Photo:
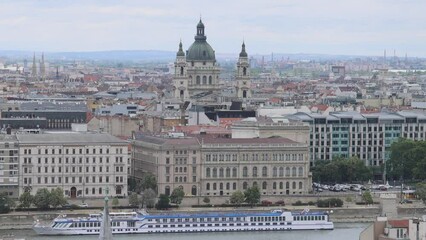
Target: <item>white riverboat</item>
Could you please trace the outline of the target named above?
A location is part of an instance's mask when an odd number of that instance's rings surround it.
[[[309,212],[307,209],[302,212],[291,212],[278,210],[274,210],[270,212],[243,212],[239,211],[231,212],[218,212],[176,213],[158,214],[152,215],[145,212],[122,212],[110,213],[111,223],[111,229],[113,234],[165,233],[212,232],[245,231],[278,231],[301,230],[331,230],[335,227],[330,220],[328,212]],[[68,218],[65,216],[60,216],[54,219],[52,223],[48,225],[44,225],[37,221],[33,228],[39,235],[92,235],[99,234],[102,218],[102,214],[93,214],[83,218]]]

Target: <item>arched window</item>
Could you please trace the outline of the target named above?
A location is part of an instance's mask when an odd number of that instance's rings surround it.
[[[262,189],[265,190],[267,189],[267,183],[265,180],[262,184]]]
[[[279,187],[281,189],[283,189],[283,184],[284,186],[283,182],[280,182]]]
[[[85,194],[88,195],[89,193],[89,189],[87,187],[85,190]]]
[[[213,183],[213,190],[217,190],[217,183]]]
[[[209,85],[212,85],[212,76],[209,76]]]
[[[222,178],[224,177],[224,170],[225,169],[221,168],[219,170],[219,177]]]
[[[279,169],[279,176],[282,177],[284,176],[284,169],[285,168],[281,167]]]
[[[220,183],[219,185],[219,189],[222,190],[223,190],[223,183]]]
[[[243,184],[243,190],[246,190],[248,188],[248,184],[249,183],[245,182]]]
[[[277,188],[277,183],[275,182],[273,182],[273,189],[276,190]]]
[[[232,170],[232,177],[237,177],[237,169],[235,166]]]
[[[198,195],[197,194],[197,187],[194,185],[193,185],[191,190],[191,194],[194,196]]]
[[[182,66],[180,69],[180,75],[183,76],[184,74],[184,68]]]
[[[167,186],[165,188],[165,195],[169,196],[170,194],[170,188],[171,187]]]
[[[210,183],[206,183],[206,190],[210,190]]]
[[[300,181],[299,184],[299,189],[303,189],[303,182]]]
[[[257,175],[257,167],[253,167],[252,171],[253,177],[257,177],[258,173]]]
[[[175,182],[178,182],[178,177],[175,177]]]
[[[200,76],[196,76],[196,84],[199,85],[200,85],[201,81],[200,80]]]
[[[286,182],[286,189],[289,189],[290,187],[290,186],[289,182]]]
[[[92,193],[94,196],[95,192],[95,188],[92,188]]]
[[[262,169],[262,175],[263,177],[267,177],[268,176],[267,172],[267,168],[265,165]]]
[[[288,167],[286,167],[286,172],[285,174],[288,178],[290,175],[290,168]]]
[[[179,168],[177,167],[175,167],[175,173],[177,173]]]
[[[102,188],[100,186],[98,193],[99,191],[99,194],[102,194]]]
[[[258,186],[257,182],[253,182],[253,187],[257,186],[256,187]]]
[[[226,176],[227,178],[231,177],[231,170],[228,166],[228,168],[226,168]]]
[[[192,79],[193,81],[192,76],[191,74],[189,77],[189,84],[192,85],[193,84]]]
[[[226,190],[230,190],[230,183],[226,183]]]
[[[298,172],[298,176],[301,177],[303,176],[303,167],[299,167]]]
[[[273,170],[273,177],[277,177],[278,176],[278,172],[277,167],[274,167]]]
[[[233,186],[233,190],[236,190],[237,186],[237,185],[234,181]]]
[[[212,175],[212,177],[216,178],[217,176],[217,169],[215,168],[213,168]]]
[[[206,177],[209,177],[207,178],[211,177],[211,173],[210,168],[207,168],[206,171]]]
[[[179,179],[179,182],[183,182],[183,180],[182,175]]]
[[[297,172],[296,167],[292,167],[292,176],[295,177],[297,173],[296,174],[296,170]]]
[[[243,67],[243,76],[246,76],[247,72],[247,71],[246,67]]]
[[[292,182],[292,188],[295,189],[296,189],[296,182]]]
[[[248,168],[247,167],[243,167],[243,177],[248,177]]]
[[[184,175],[183,182],[187,182],[187,177],[185,176]]]
[[[207,77],[205,76],[203,76],[203,85],[206,85],[207,83]]]

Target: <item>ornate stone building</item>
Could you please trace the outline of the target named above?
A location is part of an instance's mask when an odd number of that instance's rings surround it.
[[[219,76],[220,72],[220,68],[217,64],[214,50],[206,40],[205,27],[201,19],[198,24],[194,42],[185,53],[182,47],[182,42],[179,43],[179,49],[176,56],[174,81],[175,97],[181,100],[197,99],[211,94],[215,94],[219,95],[221,90]],[[241,98],[247,98],[251,97],[250,86],[249,61],[248,56],[245,50],[245,44],[243,43],[241,52],[239,56],[237,67],[236,87],[237,93],[236,97]]]
[[[189,48],[186,53],[186,57],[182,49],[182,43],[180,43],[175,64],[175,76],[174,80],[175,92],[175,97],[182,99],[188,99],[198,94],[209,93],[217,93],[220,91],[219,78],[220,69],[217,65],[215,56],[215,52],[208,42],[206,41],[207,37],[204,35],[205,27],[200,18],[200,20],[197,26],[197,32],[194,43]]]
[[[299,143],[286,138],[264,138],[244,139],[214,138],[204,135],[177,138],[154,136],[149,136],[142,134],[134,134],[132,142],[132,161],[134,165],[134,177],[142,179],[145,173],[151,173],[156,176],[158,183],[158,194],[170,194],[174,188],[182,187],[187,196],[221,196],[228,197],[237,190],[243,191],[249,187],[257,184],[263,196],[275,196],[305,194],[309,191],[311,184],[311,178],[309,170],[308,145],[304,143]]]

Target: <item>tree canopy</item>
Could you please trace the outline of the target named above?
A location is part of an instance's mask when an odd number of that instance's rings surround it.
[[[182,202],[184,195],[185,195],[183,189],[180,187],[178,187],[174,189],[170,196],[170,202],[178,205]]]
[[[312,168],[313,180],[317,182],[341,182],[339,183],[347,182],[347,183],[359,181],[366,181],[372,178],[372,169],[366,166],[363,161],[356,157],[351,157],[349,158],[338,158],[331,161],[317,161],[315,167]]]
[[[67,202],[67,201],[64,195],[62,188],[61,188],[57,187],[59,188],[53,189],[51,190],[50,197],[50,205],[54,208],[65,205]]]
[[[145,207],[150,208],[154,207],[157,195],[155,191],[152,189],[148,188],[143,191],[143,200],[142,200]]]
[[[9,197],[7,193],[1,193],[0,196],[0,213],[6,213],[10,212],[11,208],[13,208],[15,206],[15,202]]]
[[[31,206],[34,202],[34,196],[32,196],[30,192],[24,192],[19,198],[20,205],[18,206],[22,208],[27,208],[31,207]]]
[[[426,183],[418,183],[416,186],[416,194],[418,195],[419,199],[421,199],[425,204],[426,202]]]
[[[138,197],[138,194],[136,193],[131,193],[129,197],[129,205],[133,207],[139,207],[140,201]]]
[[[156,206],[157,209],[165,209],[169,208],[169,204],[170,200],[168,196],[164,194],[160,194],[159,199]]]
[[[38,189],[35,196],[34,197],[34,205],[38,208],[42,210],[44,210],[49,209],[51,201],[51,194],[47,188],[40,188],[42,189]]]
[[[402,138],[395,142],[391,146],[391,155],[389,159],[386,164],[386,168],[389,179],[400,180],[413,180],[411,179],[426,180],[426,141],[415,141]]]
[[[243,203],[244,203],[245,199],[244,193],[238,190],[238,191],[233,192],[230,198],[230,203],[239,205]]]
[[[258,187],[256,186],[254,186],[249,188],[244,192],[245,202],[246,202],[252,206],[258,203],[259,203],[260,199],[260,191]]]

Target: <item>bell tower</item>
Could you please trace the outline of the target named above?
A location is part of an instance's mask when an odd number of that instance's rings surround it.
[[[182,42],[180,42],[179,45],[179,49],[176,56],[176,60],[174,65],[175,67],[174,83],[175,93],[175,98],[177,98],[183,101],[184,100],[189,98],[188,87],[187,68],[187,64],[185,54],[182,48]]]
[[[243,41],[242,46],[242,47],[237,64],[236,85],[236,89],[237,97],[241,99],[251,98],[251,91],[250,86],[251,84],[249,68],[249,63],[248,56],[245,49],[245,44]]]

